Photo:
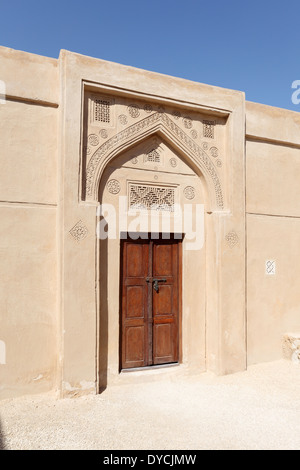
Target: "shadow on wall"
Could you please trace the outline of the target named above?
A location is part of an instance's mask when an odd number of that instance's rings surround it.
[[[99,358],[99,393],[102,393],[107,387],[108,359],[108,281],[106,273],[106,269],[108,261],[108,244],[107,239],[100,241],[100,270],[102,274],[100,276],[100,322],[99,327],[100,331],[99,340],[100,349]]]
[[[2,430],[1,421],[0,422],[0,450],[5,450],[5,442],[4,435]]]

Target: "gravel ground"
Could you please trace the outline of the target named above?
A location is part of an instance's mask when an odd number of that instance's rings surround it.
[[[207,373],[196,376],[181,377],[144,384],[126,385],[110,387],[100,395],[66,399],[58,399],[52,394],[37,395],[0,401],[0,418],[2,433],[2,446],[6,449],[59,449],[148,450],[253,449],[300,449],[300,366],[283,360],[271,363],[252,366],[245,372],[223,377],[217,377]]]

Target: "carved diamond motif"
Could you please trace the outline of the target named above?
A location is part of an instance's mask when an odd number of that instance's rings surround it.
[[[74,239],[78,242],[79,242],[86,238],[88,231],[87,227],[85,226],[81,220],[69,231],[69,232]]]

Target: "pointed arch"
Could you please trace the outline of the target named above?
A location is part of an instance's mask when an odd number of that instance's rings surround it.
[[[183,152],[192,163],[203,175],[207,184],[210,202],[211,207],[221,211],[224,207],[224,202],[223,193],[220,180],[216,168],[207,153],[196,143],[165,113],[156,112],[123,130],[108,140],[101,146],[96,151],[91,158],[87,166],[85,182],[85,200],[97,202],[99,183],[104,170],[108,163],[117,155],[121,152],[126,150],[140,141],[155,133],[161,133],[174,146],[180,151]]]

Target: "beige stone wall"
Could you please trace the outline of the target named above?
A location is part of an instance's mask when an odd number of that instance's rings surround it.
[[[6,85],[6,102],[0,105],[0,146],[1,150],[0,197],[1,224],[0,229],[0,338],[2,349],[0,368],[0,398],[10,397],[27,393],[46,391],[55,387],[57,363],[57,273],[57,168],[58,104],[58,68],[56,60],[25,53],[1,47],[0,78]]]
[[[101,367],[105,362],[107,383],[133,383],[162,375],[210,370],[218,374],[235,372],[246,368],[246,335],[248,364],[281,358],[281,340],[286,332],[299,331],[300,279],[300,118],[298,113],[247,102],[243,93],[187,81],[62,51],[58,60],[0,47],[0,79],[6,86],[6,102],[0,104],[0,146],[1,150],[0,197],[0,398],[50,390],[57,387],[65,396],[98,391],[101,387]],[[131,180],[156,184],[175,185],[182,205],[184,186],[193,186],[205,212],[205,248],[196,255],[183,248],[182,363],[178,370],[118,374],[118,293],[119,240],[110,240],[104,251],[96,237],[97,209],[99,202],[115,200],[107,191],[106,178],[117,179],[124,196]],[[165,158],[162,168],[145,166],[141,158],[155,139],[161,143]],[[108,99],[111,106],[111,123],[99,125],[90,113],[98,96]],[[276,261],[275,275],[266,275],[266,261]],[[205,125],[214,126],[214,135],[204,134]],[[176,170],[169,165],[170,159],[176,160]]]
[[[300,264],[300,191],[299,187],[300,171],[300,117],[298,113],[247,102],[246,113],[247,121],[246,169],[247,181],[246,185],[247,235],[247,319],[248,341],[248,364],[274,360],[282,357],[282,339],[284,334],[293,331],[300,331],[300,292],[299,288]],[[267,275],[265,263],[269,260],[276,261],[276,271],[274,275]]]

